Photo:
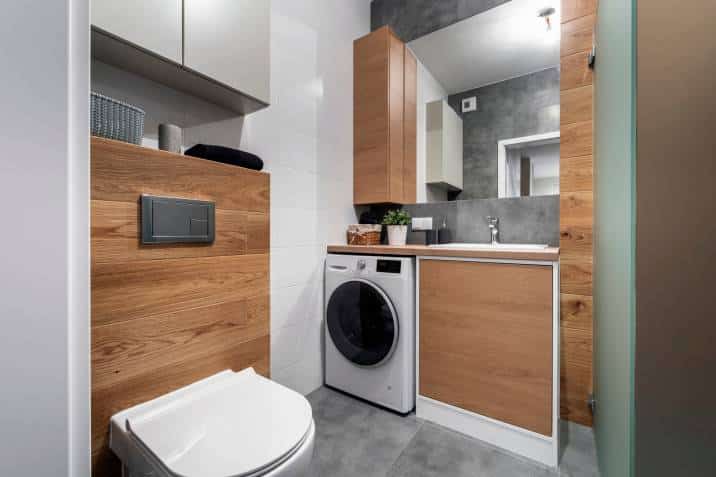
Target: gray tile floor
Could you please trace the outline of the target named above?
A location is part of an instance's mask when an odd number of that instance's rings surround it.
[[[540,477],[566,476],[571,477],[598,477],[592,429],[572,424],[563,424],[561,434],[563,446],[559,471],[552,470],[490,446],[482,442],[422,420],[413,415],[402,417],[327,388],[321,388],[308,396],[314,411],[316,426],[316,446],[311,477],[437,477],[508,477],[517,476]]]

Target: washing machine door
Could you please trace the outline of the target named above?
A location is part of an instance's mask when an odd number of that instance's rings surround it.
[[[379,288],[371,282],[359,279],[355,279],[344,283],[335,289],[328,302],[326,317],[327,329],[334,345],[345,358],[359,366],[379,366],[389,359],[395,348],[398,338],[398,319],[394,308],[387,295]]]

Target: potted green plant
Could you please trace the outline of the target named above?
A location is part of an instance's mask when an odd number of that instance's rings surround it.
[[[407,236],[408,225],[412,221],[410,216],[405,210],[390,210],[385,215],[382,221],[383,225],[387,226],[388,234],[388,239],[389,245],[405,245]]]

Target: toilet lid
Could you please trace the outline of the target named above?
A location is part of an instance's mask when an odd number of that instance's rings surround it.
[[[198,391],[145,414],[128,417],[126,425],[129,432],[141,443],[142,447],[160,462],[169,475],[185,477],[235,477],[251,475],[272,467],[294,453],[310,430],[312,419],[311,407],[305,397],[257,374],[250,368]]]

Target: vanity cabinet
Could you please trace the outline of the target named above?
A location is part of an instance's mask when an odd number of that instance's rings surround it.
[[[460,191],[463,187],[463,121],[451,106],[443,99],[426,104],[426,183],[436,185],[449,190]]]
[[[354,46],[354,204],[371,204],[390,203],[397,204],[414,203],[416,199],[416,138],[417,116],[417,61],[405,44],[387,27],[383,27],[355,41]]]
[[[557,437],[559,376],[558,371],[558,342],[555,337],[559,319],[557,293],[558,262],[551,262],[454,259],[421,257],[419,261],[418,298],[418,382],[417,415],[552,466],[556,466],[558,449]]]
[[[177,63],[182,63],[182,0],[92,0],[91,7],[91,21],[93,26],[157,55]]]
[[[92,0],[92,54],[93,58],[193,95],[241,114],[247,114],[267,106],[270,101],[270,2],[251,0],[130,0],[123,1]]]

